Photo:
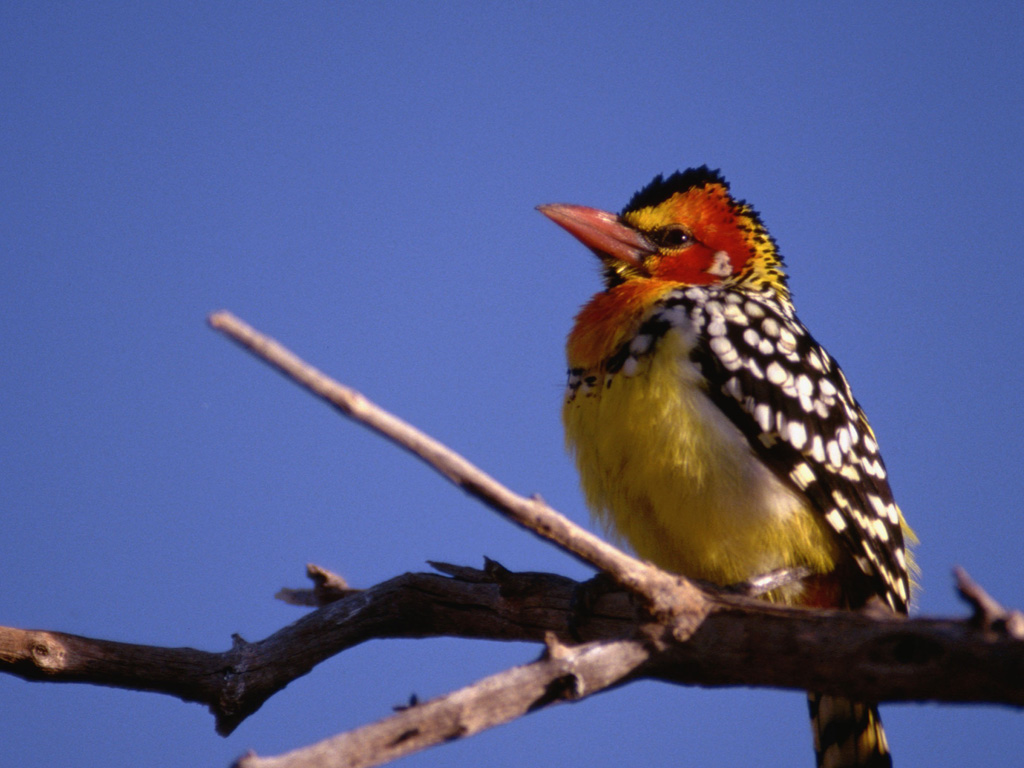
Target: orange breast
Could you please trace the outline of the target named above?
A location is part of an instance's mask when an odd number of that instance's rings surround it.
[[[596,295],[582,309],[569,336],[567,348],[569,367],[591,369],[597,367],[636,334],[644,315],[651,306],[668,292],[679,286],[667,281],[637,279]]]

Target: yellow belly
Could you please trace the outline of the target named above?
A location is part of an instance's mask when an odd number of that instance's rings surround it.
[[[816,572],[828,572],[834,568],[838,545],[822,520],[798,493],[783,483],[753,453],[743,435],[707,397],[698,384],[701,374],[688,359],[686,343],[681,333],[671,330],[659,343],[655,354],[641,360],[635,371],[607,374],[591,371],[597,378],[568,398],[562,412],[568,446],[575,456],[587,501],[594,515],[609,529],[629,542],[639,555],[668,570],[721,584],[735,583],[783,566],[806,565]]]

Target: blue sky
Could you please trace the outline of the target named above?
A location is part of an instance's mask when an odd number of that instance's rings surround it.
[[[1024,193],[1024,6],[1018,3],[701,4],[478,4],[6,3],[0,11],[0,393],[0,623],[137,642],[225,650],[234,631],[257,640],[301,615],[271,597],[282,585],[302,586],[304,563],[318,562],[363,587],[438,560],[477,565],[485,554],[516,570],[548,570],[582,578],[588,571],[484,509],[381,440],[346,422],[206,328],[206,313],[225,307],[466,455],[521,493],[537,492],[578,522],[588,520],[559,428],[564,338],[576,310],[599,286],[597,265],[583,248],[532,209],[541,202],[573,202],[617,210],[657,173],[708,163],[759,209],[787,259],[799,315],[842,364],[877,432],[898,499],[922,540],[920,614],[964,614],[952,591],[951,568],[959,563],[1008,605],[1022,605],[1024,330],[1019,212]],[[0,676],[0,760],[16,766],[223,766],[248,748],[272,755],[384,716],[413,693],[425,700],[537,655],[534,646],[438,641],[371,643],[335,658],[284,690],[226,740],[216,736],[207,711],[167,697],[91,687],[31,684]],[[810,765],[810,737],[800,693],[693,689],[646,683],[554,710],[406,760],[408,766]],[[1021,715],[1002,708],[901,705],[882,710],[899,766],[997,764],[1024,749]]]

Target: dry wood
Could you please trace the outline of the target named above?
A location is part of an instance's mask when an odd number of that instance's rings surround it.
[[[0,670],[30,680],[90,683],[163,693],[207,705],[216,718],[218,732],[227,734],[279,690],[329,657],[369,639],[443,636],[497,640],[577,642],[570,628],[577,618],[572,604],[580,584],[564,577],[550,574],[510,572],[493,564],[485,570],[440,565],[450,575],[406,574],[365,590],[352,590],[263,640],[251,643],[236,637],[232,648],[220,653],[119,643],[54,632],[0,627]],[[688,641],[676,641],[623,591],[600,595],[575,633],[586,642],[640,641],[646,656],[629,674],[687,684],[765,686],[840,692],[880,701],[916,700],[998,703],[1024,707],[1024,642],[1019,635],[968,620],[901,619],[775,606],[740,596],[707,595],[713,609]]]
[[[365,590],[354,589],[332,573],[310,565],[313,590],[281,590],[281,600],[319,608],[263,640],[251,643],[234,636],[232,648],[222,653],[126,644],[48,631],[0,627],[0,671],[31,680],[89,683],[164,693],[209,706],[219,733],[227,734],[285,685],[335,654],[372,638],[443,636],[545,642],[541,658],[426,703],[414,703],[384,720],[276,758],[243,757],[239,768],[317,768],[376,765],[443,741],[462,737],[561,701],[571,701],[643,677],[685,684],[767,686],[836,693],[863,700],[982,702],[1024,707],[1024,616],[1001,607],[962,571],[956,572],[959,591],[975,610],[968,620],[919,619],[775,606],[733,593],[706,589],[624,554],[561,516],[538,498],[520,497],[441,444],[309,366],[283,347],[226,313],[216,313],[211,324],[346,415],[383,434],[512,521],[606,573],[624,588],[584,589],[575,581],[551,574],[513,573],[490,561],[484,570],[435,563],[442,574],[406,574]],[[762,584],[749,585],[752,594],[801,574],[769,574]],[[576,607],[580,594],[597,595],[583,614]]]
[[[379,433],[422,460],[449,480],[508,519],[605,573],[646,600],[653,614],[673,624],[678,637],[683,638],[698,625],[705,609],[699,590],[687,579],[667,573],[650,564],[629,556],[556,512],[538,496],[527,498],[513,492],[455,452],[411,425],[374,404],[361,394],[339,383],[303,361],[290,351],[229,313],[222,311],[210,316],[209,321],[212,326],[350,418]]]

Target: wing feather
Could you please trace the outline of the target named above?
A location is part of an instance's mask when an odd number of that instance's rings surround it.
[[[692,357],[708,381],[708,395],[746,436],[752,450],[783,480],[805,495],[827,521],[867,579],[866,592],[883,597],[895,611],[906,613],[910,586],[901,519],[873,433],[840,368],[787,307],[783,308],[768,295],[754,295],[725,288],[682,288],[667,295],[639,331],[657,337],[680,316],[681,306],[698,339]]]

